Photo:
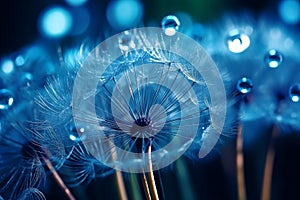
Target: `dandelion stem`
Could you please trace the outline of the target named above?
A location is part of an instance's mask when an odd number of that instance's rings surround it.
[[[236,157],[237,176],[238,194],[238,199],[241,200],[246,200],[246,191],[245,187],[244,170],[244,165],[243,148],[243,144],[242,129],[243,129],[242,125],[239,125],[238,128],[237,138],[236,149],[237,152]]]
[[[143,171],[143,183],[144,189],[146,193],[147,200],[152,200],[149,188],[149,186],[146,175]]]
[[[117,170],[116,171],[116,175],[118,188],[120,193],[120,196],[122,200],[126,200],[128,199],[127,197],[124,181],[123,176],[121,171]]]
[[[53,175],[56,181],[63,190],[68,198],[70,200],[75,200],[75,197],[74,197],[69,189],[64,183],[62,179],[56,170],[53,166],[49,159],[45,158],[44,157],[44,161],[46,165]]]
[[[153,172],[152,163],[151,154],[152,150],[150,149],[152,149],[151,144],[152,146],[151,141],[148,149],[149,163],[149,175],[151,190],[154,197],[154,200],[159,200],[157,189],[154,176]]]
[[[271,194],[271,186],[273,169],[275,153],[274,148],[274,141],[278,133],[277,127],[275,125],[273,128],[271,141],[269,146],[268,149],[265,166],[264,173],[262,190],[262,194],[261,199],[264,200],[270,200]]]
[[[121,171],[120,170],[116,170],[116,174],[117,184],[121,200],[128,200],[124,182],[123,176]],[[116,160],[117,158],[115,147],[112,147],[111,151],[113,159]]]

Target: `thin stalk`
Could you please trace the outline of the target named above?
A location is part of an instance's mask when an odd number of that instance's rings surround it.
[[[261,199],[264,200],[270,200],[271,196],[271,189],[272,177],[274,162],[275,155],[274,146],[274,141],[277,135],[278,135],[278,131],[276,126],[274,126],[272,132],[271,142],[270,143],[268,149],[265,166],[264,173],[263,182]]]
[[[120,170],[116,170],[116,177],[118,189],[121,200],[128,200],[128,199],[127,195],[124,181],[122,173]],[[111,150],[112,156],[112,157],[115,161],[117,159],[116,150],[114,146],[113,145]]]
[[[62,188],[69,200],[75,200],[75,197],[74,197],[69,189],[64,183],[62,179],[56,170],[53,166],[49,159],[45,158],[43,159],[46,165],[50,171],[53,175],[56,181],[61,188]]]
[[[153,171],[152,162],[151,155],[152,151],[151,142],[148,149],[149,165],[149,175],[150,183],[150,187],[154,200],[159,200],[157,189],[156,185]]]
[[[145,191],[147,200],[152,200],[151,195],[149,188],[149,186],[146,175],[143,171],[143,179],[142,183],[143,181],[143,186]]]
[[[244,165],[243,146],[243,142],[242,129],[243,129],[242,125],[239,125],[238,128],[237,138],[236,147],[236,158],[237,176],[238,195],[238,199],[241,200],[246,200],[246,195],[245,182]]]
[[[117,186],[118,184],[119,193],[122,200],[125,200],[129,199],[127,197],[124,181],[123,176],[121,171],[117,170],[116,170]]]

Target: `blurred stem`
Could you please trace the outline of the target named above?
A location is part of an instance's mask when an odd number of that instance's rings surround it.
[[[133,197],[134,200],[140,200],[144,199],[142,197],[141,191],[140,189],[141,189],[137,179],[136,173],[130,173],[130,178],[131,186]]]
[[[53,166],[49,159],[45,158],[43,158],[44,161],[46,165],[53,175],[56,181],[61,188],[62,188],[69,200],[75,200],[75,197],[74,197],[69,189],[64,183],[60,176],[56,170]]]
[[[246,200],[246,196],[245,181],[244,166],[243,147],[243,137],[242,132],[243,128],[242,125],[239,125],[238,128],[237,138],[236,149],[237,152],[236,157],[237,176],[238,194],[238,199],[241,200]]]
[[[274,141],[278,133],[277,127],[274,125],[272,132],[271,142],[270,143],[268,149],[265,166],[264,173],[262,190],[262,194],[261,199],[264,200],[270,200],[271,196],[271,189],[272,177],[274,162],[275,153],[274,148]]]
[[[116,177],[118,189],[121,200],[126,200],[128,199],[127,196],[126,190],[123,177],[122,172],[120,170],[116,170]],[[116,160],[117,159],[116,150],[114,146],[112,146],[111,151],[113,160]]]
[[[181,158],[182,159],[178,159],[176,163],[176,173],[179,180],[178,182],[182,184],[180,184],[181,196],[182,194],[181,199],[185,199],[192,200],[197,199],[194,194],[193,187],[193,185],[190,178],[190,173],[189,175],[188,169],[184,160]]]
[[[154,176],[152,164],[152,160],[151,156],[152,150],[152,144],[151,141],[148,149],[149,165],[149,175],[150,183],[150,187],[153,197],[154,200],[159,200],[157,189]]]

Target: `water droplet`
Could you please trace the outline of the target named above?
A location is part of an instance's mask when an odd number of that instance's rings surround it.
[[[0,89],[0,110],[6,110],[10,108],[8,107],[11,107],[14,101],[13,96],[10,90],[6,89]]]
[[[253,85],[252,80],[248,78],[244,77],[242,78],[238,81],[237,86],[238,91],[239,91],[244,94],[250,93],[252,91]]]
[[[71,124],[69,128],[69,139],[75,142],[77,142],[81,141],[81,139],[80,135],[84,133],[85,129],[82,127],[78,129],[76,128],[74,124]]]
[[[21,77],[20,84],[21,82],[21,86],[26,87],[30,87],[32,83],[33,77],[31,73],[26,73]]]
[[[227,39],[227,44],[229,51],[233,52],[234,53],[240,53],[246,50],[250,45],[250,40],[249,36],[243,33],[242,33],[236,29],[235,29],[231,31],[230,31],[228,36]]]
[[[130,32],[128,31],[124,31],[122,34],[121,33],[118,41],[119,43],[119,48],[123,51],[129,51],[130,49],[134,49],[136,46],[133,40],[133,38]]]
[[[272,50],[269,50],[265,56],[265,61],[267,65],[271,68],[276,68],[282,63],[283,59],[283,55],[278,51],[274,49],[270,49]]]
[[[161,25],[166,35],[171,36],[175,35],[175,33],[179,30],[180,22],[177,17],[172,15],[167,15],[169,16],[164,17],[161,22]]]
[[[294,85],[290,86],[289,91],[289,95],[292,101],[295,102],[299,102],[300,100],[300,85],[299,83],[297,84],[292,84]]]

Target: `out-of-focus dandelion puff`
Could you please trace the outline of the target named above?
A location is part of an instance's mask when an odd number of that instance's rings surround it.
[[[299,103],[297,99],[299,96],[299,90],[296,88],[300,81],[300,78],[297,73],[294,73],[298,70],[299,62],[294,58],[285,56],[285,60],[290,62],[282,62],[281,66],[275,69],[268,68],[259,76],[255,78],[256,89],[254,90],[253,97],[253,101],[250,103],[257,107],[259,112],[266,117],[267,117],[274,123],[293,128],[299,129],[300,111]]]
[[[110,174],[114,172],[115,171],[110,168],[106,167],[90,154],[82,143],[78,143],[74,148],[74,149],[60,170],[61,175],[62,174],[67,185],[71,187],[75,187],[80,185],[83,184],[88,184],[94,179],[98,177],[103,177]]]
[[[42,147],[38,145],[37,141],[33,138],[32,134],[29,133],[19,126],[15,125],[11,125],[5,129],[5,134],[2,134],[0,141],[0,193],[4,199],[16,199],[25,190],[32,187],[39,187],[45,176],[42,159],[43,156],[47,156]]]
[[[222,131],[226,108],[226,99],[224,87],[220,74],[212,60],[195,41],[179,33],[172,36],[166,35],[164,30],[157,28],[147,28],[130,30],[115,36],[103,42],[93,50],[79,71],[75,80],[73,98],[73,112],[75,125],[80,124],[84,127],[85,140],[83,141],[90,153],[106,165],[116,169],[131,172],[143,172],[148,170],[148,161],[147,148],[151,145],[154,150],[151,155],[153,162],[153,170],[159,169],[170,164],[182,155],[192,143],[195,135],[202,134],[202,113],[209,108],[211,134],[206,135],[203,139],[203,143],[210,143],[200,150],[202,157],[208,154],[217,142]],[[120,37],[124,38],[124,33],[127,39],[120,43]]]
[[[18,198],[18,200],[46,200],[45,196],[44,195],[41,191],[36,188],[29,188],[25,190],[24,190]]]

